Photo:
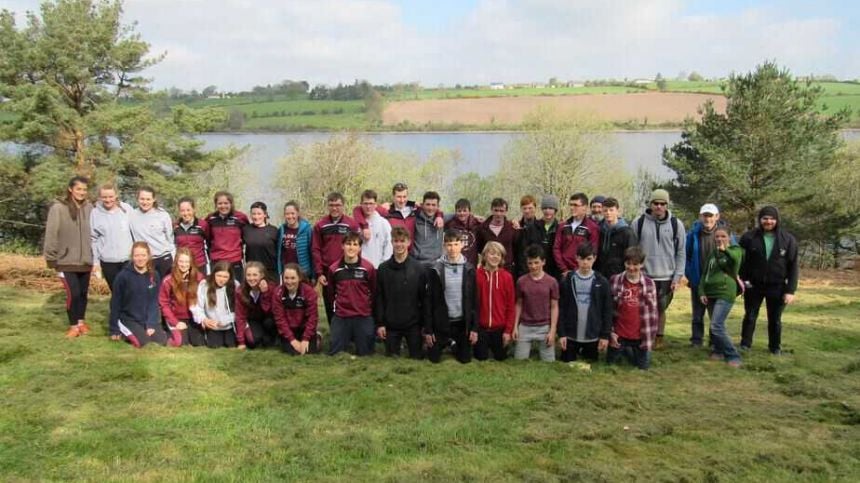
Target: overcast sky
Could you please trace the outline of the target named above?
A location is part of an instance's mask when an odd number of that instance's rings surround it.
[[[832,74],[843,79],[860,79],[860,2],[853,1],[627,0],[306,0],[126,0],[124,22],[138,21],[137,31],[151,44],[153,53],[167,52],[166,60],[146,72],[157,88],[176,87],[188,89],[214,84],[223,90],[241,90],[286,79],[331,84],[366,79],[376,84],[417,81],[425,86],[503,82],[545,82],[550,76],[565,80],[652,77],[658,72],[669,78],[694,70],[708,77],[749,70],[765,59],[775,60],[796,74]],[[38,0],[2,0],[1,6],[17,12],[38,9]]]

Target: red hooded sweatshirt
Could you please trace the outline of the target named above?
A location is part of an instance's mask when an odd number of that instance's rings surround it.
[[[507,334],[511,334],[514,328],[515,316],[515,289],[512,275],[507,270],[500,268],[492,272],[479,267],[476,274],[476,278],[479,326],[484,330],[493,331],[503,330]]]

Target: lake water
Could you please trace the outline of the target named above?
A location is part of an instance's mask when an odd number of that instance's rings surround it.
[[[382,148],[415,156],[420,160],[425,160],[436,148],[458,150],[462,161],[458,167],[458,174],[471,171],[484,175],[492,174],[497,168],[506,144],[521,134],[513,132],[458,132],[454,133],[369,133],[361,135]],[[332,134],[320,132],[306,133],[215,133],[200,135],[207,149],[215,149],[231,145],[248,146],[246,164],[257,179],[252,183],[253,189],[246,193],[246,198],[260,199],[272,203],[281,201],[274,199],[269,182],[274,177],[277,161],[289,154],[293,146],[328,140]],[[681,131],[622,131],[611,133],[608,138],[609,150],[629,172],[634,173],[641,167],[662,178],[668,177],[670,173],[661,163],[663,146],[670,146],[680,140]],[[847,130],[842,132],[847,140],[860,140],[860,130]],[[10,143],[0,143],[0,151],[18,152],[21,147]]]

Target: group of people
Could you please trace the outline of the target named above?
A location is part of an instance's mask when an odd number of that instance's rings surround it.
[[[569,218],[561,219],[558,197],[521,198],[521,219],[509,220],[506,200],[493,199],[487,219],[473,215],[469,199],[457,200],[453,216],[441,213],[439,193],[427,191],[419,203],[409,199],[407,185],[395,184],[390,203],[380,203],[376,192],[366,189],[349,217],[343,195],[333,192],[326,198],[328,214],[313,225],[301,216],[299,204],[291,200],[283,207],[283,224],[272,226],[265,202],[252,203],[248,216],[236,209],[230,192],[216,192],[213,213],[198,218],[194,199],[180,198],[175,221],[157,202],[154,188],[139,188],[136,209],[119,200],[115,185],[101,185],[95,206],[88,199],[88,180],[77,176],[69,182],[67,196],[50,206],[43,252],[48,264],[59,272],[67,291],[68,337],[78,337],[90,331],[85,319],[90,274],[104,278],[112,291],[108,324],[110,337],[135,345],[156,344],[251,348],[278,346],[290,354],[300,355],[322,351],[318,307],[320,292],[329,328],[329,355],[353,348],[358,356],[371,355],[380,340],[387,355],[400,355],[404,344],[409,357],[439,362],[449,351],[458,361],[506,359],[513,344],[513,357],[526,360],[536,345],[542,361],[555,361],[558,345],[562,361],[596,361],[602,351],[610,363],[625,359],[640,369],[649,368],[652,350],[662,347],[667,310],[684,275],[690,288],[692,305],[691,344],[705,345],[704,316],[708,313],[710,357],[737,367],[742,361],[725,324],[737,296],[744,295],[741,349],[751,348],[760,306],[766,304],[770,352],[781,354],[781,310],[793,301],[799,273],[796,238],[782,228],[776,207],[761,208],[757,226],[736,239],[713,203],[705,203],[689,233],[669,209],[669,192],[654,189],[646,211],[627,224],[616,198],[575,193],[568,198]]]

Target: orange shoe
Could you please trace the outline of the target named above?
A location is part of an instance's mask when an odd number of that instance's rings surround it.
[[[65,337],[68,338],[75,338],[81,336],[82,334],[79,327],[76,325],[72,326],[70,326],[66,333]]]
[[[77,326],[81,335],[85,335],[89,333],[90,331],[90,327],[84,322],[78,322]]]

